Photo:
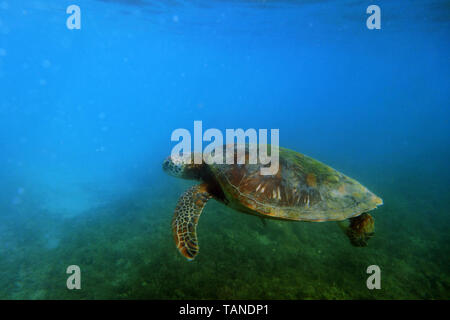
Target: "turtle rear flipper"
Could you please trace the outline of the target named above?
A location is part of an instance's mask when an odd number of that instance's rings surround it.
[[[194,186],[189,189],[182,195],[178,201],[172,223],[172,229],[175,242],[177,247],[181,254],[189,260],[193,260],[199,251],[199,247],[196,232],[197,222],[206,203],[212,196],[207,190],[207,184],[199,184],[201,185]]]
[[[367,246],[369,240],[374,234],[374,220],[371,215],[367,213],[364,213],[356,217],[349,219],[349,224],[345,227],[341,222],[340,225],[348,237],[352,245],[358,247],[363,247]]]

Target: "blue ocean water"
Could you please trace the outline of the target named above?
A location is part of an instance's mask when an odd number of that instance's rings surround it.
[[[0,0],[0,299],[89,298],[222,298],[353,299],[358,298],[419,299],[450,298],[449,248],[450,72],[450,7],[448,1],[274,1],[226,0],[216,1],[84,0],[68,1]],[[368,248],[352,248],[335,224],[271,222],[263,228],[257,218],[244,216],[218,203],[208,203],[198,229],[202,252],[194,262],[188,263],[176,251],[169,226],[178,196],[195,182],[174,179],[161,170],[162,161],[176,144],[169,139],[176,128],[192,130],[197,119],[207,128],[279,129],[281,146],[307,154],[360,181],[384,200],[384,205],[373,213],[378,229]],[[384,288],[375,291],[366,289],[366,268],[373,263],[382,266]],[[79,264],[83,273],[83,290],[66,290],[66,266]],[[381,30],[370,30],[366,27],[367,7],[376,3],[381,9]],[[74,4],[81,8],[81,29],[68,30],[66,7]]]

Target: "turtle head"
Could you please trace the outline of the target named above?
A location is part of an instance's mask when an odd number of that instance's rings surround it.
[[[171,155],[165,159],[162,165],[164,171],[170,175],[178,178],[187,179],[197,179],[197,180],[201,178],[201,171],[204,164],[194,164],[193,156],[188,156],[188,158],[180,156],[175,155]]]

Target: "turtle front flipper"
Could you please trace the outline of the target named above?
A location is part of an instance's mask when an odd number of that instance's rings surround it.
[[[193,260],[198,253],[199,249],[196,231],[198,220],[207,201],[213,196],[208,192],[206,184],[199,184],[201,185],[194,186],[187,190],[180,198],[177,204],[172,222],[172,229],[175,242],[177,247],[181,254],[189,260]]]

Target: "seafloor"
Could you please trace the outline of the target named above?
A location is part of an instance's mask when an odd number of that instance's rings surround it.
[[[400,177],[384,181],[379,188],[386,204],[372,213],[376,220],[376,235],[365,249],[352,247],[336,223],[300,223],[268,220],[265,227],[257,217],[237,213],[213,200],[208,204],[200,220],[198,231],[201,250],[195,261],[189,262],[179,255],[174,245],[170,227],[172,214],[177,198],[190,183],[169,178],[155,190],[154,180],[151,187],[144,188],[121,199],[114,200],[76,216],[63,218],[43,210],[36,210],[39,205],[30,201],[16,205],[14,215],[1,224],[0,299],[450,299],[450,278],[448,218],[449,198],[433,198],[441,186],[432,185],[417,196],[418,189],[413,180]],[[65,269],[73,263],[81,267],[81,290],[67,290]],[[368,290],[366,286],[366,268],[373,263],[381,267],[381,290]]]

